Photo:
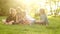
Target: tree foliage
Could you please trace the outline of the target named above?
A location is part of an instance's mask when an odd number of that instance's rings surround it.
[[[22,1],[24,0],[19,0],[18,2],[15,0],[0,0],[0,15],[8,15],[10,13],[8,13],[10,8],[12,7],[15,8],[19,6],[20,6],[24,11],[27,6],[25,4],[24,5]],[[36,3],[33,3],[29,6],[32,7],[31,12],[31,13],[35,13],[36,11],[39,7],[40,6],[36,5]],[[58,6],[56,3],[57,1],[55,0],[48,0],[48,3],[50,3],[50,1],[57,5]],[[58,11],[60,11],[60,9],[55,9]],[[60,0],[58,0],[59,3],[60,1]],[[41,0],[37,0],[39,1]]]

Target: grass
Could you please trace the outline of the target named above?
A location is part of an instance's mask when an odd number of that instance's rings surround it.
[[[49,23],[48,27],[47,27],[43,25],[34,24],[30,26],[28,25],[9,25],[3,24],[3,22],[1,20],[5,18],[6,17],[0,17],[0,30],[0,34],[60,34],[60,17],[53,17],[49,18]]]

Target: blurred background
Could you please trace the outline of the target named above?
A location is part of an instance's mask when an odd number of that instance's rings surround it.
[[[6,16],[10,13],[8,13],[10,8],[14,8],[19,7],[24,11],[27,10],[30,14],[32,17],[36,16],[36,13],[38,16],[39,10],[40,8],[44,8],[46,10],[46,14],[49,15],[56,15],[54,16],[59,15],[60,15],[60,0],[0,0],[0,16]]]
[[[60,0],[0,0],[0,34],[60,34]],[[26,25],[19,25],[21,24],[17,25],[9,25],[3,24],[2,19],[3,19],[7,18],[5,17],[9,15],[9,9],[12,8],[16,8],[19,7],[24,11],[27,11],[28,14],[33,17],[37,19],[41,18],[40,17],[39,14],[39,10],[40,8],[44,8],[46,12],[46,14],[48,17],[49,23],[48,27],[47,27],[43,25],[33,24],[32,26]],[[52,16],[54,17],[51,17]],[[56,18],[56,16],[57,16],[57,17]]]

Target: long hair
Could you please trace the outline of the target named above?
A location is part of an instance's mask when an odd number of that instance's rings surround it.
[[[9,13],[10,15],[15,16],[17,12],[16,13],[16,9],[12,8],[10,8]]]

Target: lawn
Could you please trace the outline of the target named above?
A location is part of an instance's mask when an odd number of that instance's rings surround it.
[[[0,34],[60,34],[60,17],[50,17],[49,19],[49,23],[48,27],[47,27],[43,25],[34,24],[30,26],[28,25],[9,25],[3,24],[3,22],[1,20],[5,18],[6,17],[2,17],[1,15],[0,19]]]

